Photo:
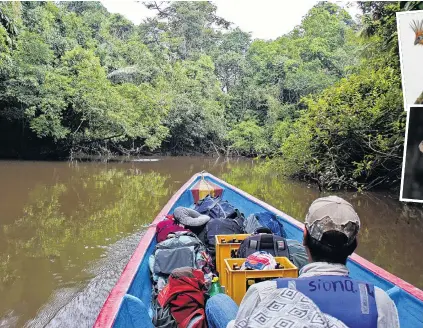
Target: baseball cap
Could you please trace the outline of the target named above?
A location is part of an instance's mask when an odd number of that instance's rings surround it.
[[[311,237],[321,242],[321,240],[324,233],[330,231],[337,231],[343,233],[348,239],[346,245],[350,245],[354,240],[358,233],[360,226],[360,219],[350,203],[339,197],[335,196],[329,196],[316,199],[311,205],[307,214],[305,221],[305,225]]]

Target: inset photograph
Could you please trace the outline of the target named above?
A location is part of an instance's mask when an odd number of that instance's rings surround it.
[[[397,12],[397,24],[400,56],[402,77],[402,83],[404,99],[404,107],[407,111],[408,107],[415,105],[423,107],[423,65],[420,64],[423,57],[423,10],[418,11],[402,12]]]
[[[406,136],[405,138],[404,155],[402,177],[401,193],[400,200],[403,201],[419,202],[423,203],[423,108],[419,107],[411,107],[408,111]]]

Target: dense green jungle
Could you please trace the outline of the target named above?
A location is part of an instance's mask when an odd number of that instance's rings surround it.
[[[292,31],[273,40],[253,39],[251,35],[216,14],[216,5],[211,2],[145,2],[146,7],[157,14],[137,26],[120,14],[110,14],[100,2],[2,2],[0,9],[0,157],[18,159],[74,159],[83,156],[100,156],[104,158],[158,154],[176,155],[197,154],[267,158],[272,169],[283,175],[316,182],[319,188],[364,190],[398,188],[400,179],[406,116],[403,108],[395,13],[399,11],[420,9],[422,2],[358,2],[361,13],[357,18],[351,17],[345,9],[331,2],[321,2],[315,5]]]

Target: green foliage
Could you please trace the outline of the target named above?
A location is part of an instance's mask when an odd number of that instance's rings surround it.
[[[294,31],[273,41],[256,40],[242,51],[240,46],[237,55],[229,51],[217,58],[217,63],[225,69],[218,75],[229,97],[230,105],[226,115],[229,121],[241,122],[253,119],[259,127],[265,127],[265,133],[260,133],[261,143],[256,148],[250,147],[251,155],[262,154],[272,154],[279,152],[281,143],[282,133],[280,122],[289,122],[299,117],[302,97],[321,92],[349,74],[359,62],[357,54],[361,48],[356,35],[356,26],[347,12],[336,5],[328,3],[320,3],[311,9],[302,22]],[[234,132],[228,139],[232,148],[241,151],[246,154],[250,142],[249,135],[245,141],[239,127],[236,123]],[[233,32],[230,40],[235,45],[248,45],[243,39],[239,32]]]
[[[163,90],[169,98],[170,104],[169,114],[166,120],[166,126],[169,128],[171,137],[169,144],[172,149],[184,150],[197,147],[198,151],[202,150],[202,147],[207,147],[209,141],[213,141],[221,139],[225,133],[224,110],[221,101],[223,94],[214,73],[214,64],[210,57],[204,55],[195,60],[189,60],[175,64]]]
[[[334,10],[340,13],[332,4],[320,4],[313,8],[303,21],[302,25],[294,35],[298,39],[308,33],[316,38],[306,44],[309,49],[310,62],[303,62],[292,67],[305,67],[310,63],[316,63],[306,70],[296,69],[290,88],[300,87],[305,91],[298,105],[301,110],[297,119],[285,119],[275,125],[272,141],[278,149],[276,153],[281,156],[275,163],[284,174],[314,181],[322,188],[332,189],[349,188],[360,190],[397,185],[400,179],[405,123],[405,116],[401,101],[402,97],[397,46],[395,13],[400,8],[398,3],[365,2],[359,4],[363,12],[360,39],[352,34],[357,29],[347,15],[341,14],[342,19],[337,22],[329,19],[327,15]],[[333,72],[325,77],[323,71],[312,71],[320,63]],[[341,22],[345,23],[345,33],[338,34],[330,32],[332,28],[339,29]],[[326,16],[326,24],[319,26],[312,21],[313,14],[321,20]],[[344,51],[338,51],[330,46],[348,39],[344,44]],[[354,55],[354,61],[346,62],[344,57],[347,52]],[[336,77],[344,77],[338,83]],[[306,89],[315,86],[316,90]]]
[[[111,14],[98,2],[0,2],[0,114],[5,131],[14,131],[16,126],[21,127],[14,144],[10,145],[12,153],[27,140],[37,140],[54,154],[58,148],[71,156],[77,152],[108,155],[113,154],[135,155],[155,151],[178,153],[198,152],[273,157],[285,174],[313,180],[330,188],[350,187],[363,189],[378,185],[394,183],[398,180],[404,116],[401,110],[395,11],[420,8],[420,2],[359,2],[363,15],[360,22],[355,22],[345,10],[334,3],[320,2],[310,9],[296,28],[275,40],[252,40],[251,36],[216,14],[216,6],[209,2],[149,2],[145,5],[157,15],[136,26],[120,14]]]
[[[268,149],[268,144],[267,142],[264,128],[258,125],[256,121],[252,120],[247,120],[249,121],[244,121],[238,124],[228,133],[227,137],[231,144],[234,149],[242,154],[250,154],[259,155],[265,153]]]
[[[216,6],[210,2],[206,1],[193,1],[173,2],[167,3],[163,2],[158,5],[155,1],[146,3],[148,9],[156,10],[158,18],[166,21],[167,25],[163,26],[162,33],[166,34],[164,40],[172,50],[178,58],[183,59],[195,58],[202,54],[206,54],[215,47],[215,44],[220,34],[218,28],[228,28],[230,23],[216,15]],[[159,26],[156,22],[155,27]]]
[[[9,46],[13,44],[16,37],[18,33],[18,24],[20,23],[18,18],[20,13],[20,3],[18,2],[15,3],[11,2],[1,2],[0,13],[0,26],[5,32],[3,37]]]
[[[368,189],[380,184],[392,184],[398,182],[402,158],[404,120],[405,118],[401,101],[400,76],[396,70],[388,68],[376,70],[365,69],[359,74],[355,74],[324,91],[321,95],[304,99],[307,109],[295,123],[291,135],[284,140],[282,147],[284,162],[282,166],[288,174],[298,174],[311,179],[316,179],[327,188],[336,188],[347,187],[361,189]]]

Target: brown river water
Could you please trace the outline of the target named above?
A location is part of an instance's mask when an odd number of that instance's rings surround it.
[[[140,239],[144,226],[150,223],[176,190],[195,173],[205,170],[248,192],[290,215],[302,221],[311,202],[322,194],[315,188],[299,182],[286,181],[253,160],[220,160],[198,157],[162,157],[156,162],[98,163],[37,162],[0,161],[0,327],[91,327],[100,308]],[[385,193],[373,193],[359,194],[344,192],[337,194],[351,202],[361,218],[362,224],[359,240],[358,254],[423,290],[423,263],[420,258],[423,251],[423,212],[420,207],[409,206],[398,201],[398,196]]]

